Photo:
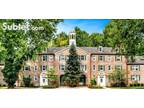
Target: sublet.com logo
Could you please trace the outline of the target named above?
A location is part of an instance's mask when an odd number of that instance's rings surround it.
[[[6,23],[3,23],[2,25],[2,29],[5,30],[14,30],[12,31],[18,30],[22,30],[26,31],[31,30],[37,31],[38,30],[44,30],[44,27],[39,27],[31,26],[28,24],[23,24],[25,25],[19,24],[17,24],[17,25],[13,23],[13,24],[10,25]]]

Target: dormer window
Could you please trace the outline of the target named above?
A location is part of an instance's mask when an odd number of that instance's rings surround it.
[[[117,53],[121,52],[120,51],[119,48],[116,48],[115,51]]]
[[[103,52],[103,47],[101,45],[98,49],[99,52]]]

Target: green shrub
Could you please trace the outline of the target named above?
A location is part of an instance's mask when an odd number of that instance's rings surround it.
[[[96,78],[92,78],[94,79],[91,79],[90,83],[92,86],[97,85]]]
[[[58,88],[60,86],[56,85],[47,85],[42,87],[45,89],[48,88]]]
[[[140,83],[137,83],[137,86],[140,86]]]
[[[29,77],[23,77],[24,86],[27,87],[31,87],[32,86],[31,81],[30,75]]]
[[[88,87],[88,88],[95,89],[102,89],[103,87],[95,85],[93,85],[89,84]]]

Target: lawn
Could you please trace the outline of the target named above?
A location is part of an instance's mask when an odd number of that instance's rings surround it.
[[[137,87],[110,87],[108,88],[115,89],[144,89],[144,86],[140,87],[141,86]]]

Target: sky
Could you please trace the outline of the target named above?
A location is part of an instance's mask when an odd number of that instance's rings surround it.
[[[84,30],[89,33],[91,34],[91,33],[95,32],[102,33],[102,32],[104,28],[110,21],[110,19],[64,19],[64,21],[58,24],[58,28],[57,26],[58,30],[57,33],[63,32],[70,33],[68,32],[73,31],[76,26],[83,30]]]

